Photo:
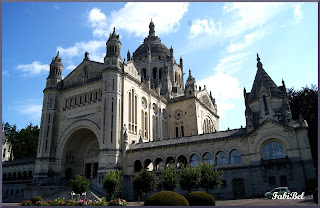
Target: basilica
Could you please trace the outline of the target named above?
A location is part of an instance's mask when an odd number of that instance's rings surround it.
[[[132,188],[131,177],[143,169],[159,173],[166,167],[171,166],[179,169],[183,163],[195,166],[202,162],[215,164],[217,168],[223,170],[223,187],[210,192],[217,198],[232,198],[251,197],[256,193],[263,193],[279,186],[286,186],[295,191],[304,191],[307,180],[316,178],[308,138],[308,125],[304,119],[293,121],[284,82],[278,87],[264,69],[259,56],[257,55],[257,71],[251,92],[244,91],[246,126],[238,129],[219,130],[218,106],[211,93],[197,85],[190,69],[185,71],[182,58],[177,62],[174,57],[173,48],[166,47],[156,35],[154,22],[149,23],[149,34],[133,53],[127,52],[126,58],[121,57],[121,39],[114,28],[106,44],[106,54],[103,63],[90,60],[89,53],[85,52],[83,60],[68,76],[62,78],[63,64],[59,53],[52,59],[44,93],[40,130],[36,158],[32,163],[32,185],[27,188],[24,196],[51,194],[61,189],[65,183],[76,175],[83,175],[91,180],[91,191],[103,193],[101,181],[107,171],[121,170],[125,179],[122,186],[122,196],[129,200],[135,200],[136,196]],[[14,189],[11,178],[6,177],[20,170],[12,164],[3,167],[4,189]]]

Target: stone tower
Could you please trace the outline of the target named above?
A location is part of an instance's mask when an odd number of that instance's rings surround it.
[[[98,172],[99,175],[104,175],[107,170],[113,170],[119,168],[121,161],[121,149],[122,125],[120,119],[122,115],[121,113],[122,105],[121,107],[123,77],[122,70],[122,62],[120,52],[121,48],[121,44],[120,40],[119,35],[117,35],[114,27],[113,33],[109,35],[109,39],[106,44],[107,46],[107,53],[105,57],[105,68],[102,73],[102,80],[103,84],[101,109],[102,115],[101,125],[100,158],[100,163],[101,165]]]
[[[249,132],[257,127],[266,120],[273,120],[292,127],[293,124],[289,102],[284,83],[283,81],[283,85],[278,87],[266,72],[263,67],[258,54],[257,55],[257,71],[252,88],[250,93],[247,93],[245,88],[244,91],[245,104],[246,108],[245,113],[246,117],[247,131]]]
[[[42,109],[41,124],[41,130],[39,136],[38,144],[37,157],[35,168],[35,181],[40,180],[44,182],[52,181],[55,176],[57,176],[56,168],[55,164],[57,163],[55,156],[57,142],[58,138],[57,139],[58,127],[57,122],[59,118],[59,100],[62,76],[63,65],[58,51],[57,56],[52,59],[50,66],[50,71],[47,80],[46,88],[44,90],[44,96]]]

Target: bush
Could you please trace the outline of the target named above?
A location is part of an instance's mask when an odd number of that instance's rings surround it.
[[[317,187],[313,193],[313,198],[316,204],[317,203],[318,205],[318,189]]]
[[[121,186],[121,182],[123,179],[122,175],[121,177],[121,173],[119,170],[116,172],[107,172],[103,179],[102,183],[103,185],[103,189],[106,191],[107,195],[108,198],[106,199],[110,200],[110,199],[115,197],[115,196],[119,191]]]
[[[33,197],[29,200],[33,203],[31,204],[37,204],[35,203],[41,201],[44,199],[40,196],[35,196]]]
[[[151,196],[145,201],[144,206],[189,206],[189,204],[186,198],[179,194],[171,191],[163,191],[156,193]]]
[[[197,192],[188,193],[190,194],[186,195],[186,199],[188,200],[190,206],[215,206],[215,198],[211,195],[207,193],[199,191],[195,191]]]
[[[127,206],[127,203],[124,199],[116,198],[115,199],[110,201],[111,202],[108,202],[107,206]]]
[[[83,176],[77,175],[76,174],[75,179],[72,179],[71,182],[72,191],[76,193],[77,194],[81,194],[88,191],[89,190],[90,182],[90,181]]]

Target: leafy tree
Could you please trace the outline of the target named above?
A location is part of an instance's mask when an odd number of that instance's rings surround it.
[[[137,194],[138,192],[138,201],[140,201],[140,197],[141,193],[145,193],[145,197],[146,199],[146,194],[150,191],[156,189],[159,182],[159,179],[154,172],[151,172],[145,169],[144,169],[140,171],[140,173],[132,178],[133,187],[136,192]]]
[[[40,130],[38,126],[33,126],[32,123],[31,123],[24,128],[19,131],[18,129],[17,131],[16,125],[11,125],[8,123],[4,123],[6,124],[3,124],[5,135],[10,143],[12,144],[14,159],[32,158],[36,157],[37,151],[37,147],[39,135]]]
[[[179,182],[180,188],[186,190],[190,193],[192,189],[197,188],[199,187],[201,179],[201,170],[200,166],[193,167],[192,168],[190,164],[188,165],[183,165],[180,171]]]
[[[110,200],[114,198],[116,194],[120,191],[121,183],[122,180],[123,182],[123,176],[122,178],[121,173],[118,169],[117,172],[107,172],[103,179],[102,184],[103,184],[103,188],[106,192],[108,197],[107,200]]]
[[[293,120],[298,120],[301,116],[307,121],[309,129],[308,134],[311,151],[314,162],[315,167],[319,166],[318,165],[318,132],[318,87],[315,85],[311,85],[311,89],[307,86],[299,90],[295,90],[294,88],[288,89],[287,90],[289,101],[290,106],[292,114]]]
[[[200,165],[201,169],[201,174],[200,187],[201,187],[205,189],[208,194],[208,189],[215,189],[221,186],[222,184],[222,178],[221,176],[223,172],[215,169],[213,164],[204,163]]]
[[[70,180],[71,184],[72,191],[77,194],[81,194],[88,191],[89,189],[90,183],[89,179],[85,178],[84,176],[76,175],[75,178]]]
[[[168,191],[172,191],[177,187],[179,186],[179,183],[177,175],[177,170],[172,167],[168,167],[161,173],[162,183],[163,188]]]

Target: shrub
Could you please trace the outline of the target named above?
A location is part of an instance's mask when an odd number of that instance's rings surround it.
[[[211,195],[207,193],[199,191],[195,191],[197,192],[193,192],[186,195],[186,199],[188,200],[190,206],[215,206],[215,198]]]
[[[29,200],[27,201],[23,201],[18,205],[23,206],[32,206],[32,202]]]
[[[124,199],[116,198],[115,199],[110,201],[111,202],[108,202],[107,206],[127,206],[127,204],[125,200]]]
[[[115,196],[119,191],[121,186],[121,182],[123,179],[122,175],[121,177],[121,173],[119,170],[116,172],[107,172],[103,179],[102,184],[103,184],[103,188],[106,192],[108,197],[108,199],[114,198]]]
[[[144,206],[189,206],[189,204],[186,198],[179,194],[172,191],[163,191],[156,193],[151,196],[145,201]]]
[[[41,201],[44,199],[40,196],[35,196],[33,197],[29,200],[33,203],[31,204],[36,204],[36,202]]]
[[[77,175],[76,174],[75,179],[72,179],[71,182],[72,191],[73,191],[77,194],[81,194],[88,191],[90,185],[90,181],[83,176]]]
[[[167,168],[161,173],[161,175],[162,183],[161,183],[164,189],[168,191],[173,191],[177,186],[178,188],[179,184],[177,174],[177,170],[171,167]]]
[[[317,203],[318,205],[318,189],[317,187],[313,193],[313,198],[316,204]]]

